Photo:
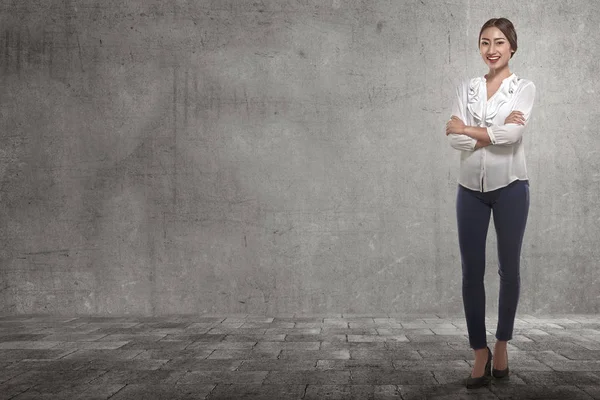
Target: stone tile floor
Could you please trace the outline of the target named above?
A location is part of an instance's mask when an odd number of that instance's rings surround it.
[[[416,315],[284,315],[275,316],[202,314],[194,316],[138,317],[108,317],[8,316],[0,317],[0,399],[330,399],[600,399],[600,315],[518,316],[513,340],[509,344],[510,381],[492,382],[488,387],[472,390],[464,389],[463,380],[471,371],[472,353],[468,346],[464,316]],[[489,345],[493,350],[495,319],[487,319]]]

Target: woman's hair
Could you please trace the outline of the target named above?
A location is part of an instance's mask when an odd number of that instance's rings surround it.
[[[513,51],[511,54],[511,58],[516,53],[517,49],[517,34],[515,29],[511,21],[505,18],[492,18],[485,23],[482,27],[479,34],[478,45],[479,49],[481,36],[484,30],[490,27],[495,27],[499,29],[506,37]]]

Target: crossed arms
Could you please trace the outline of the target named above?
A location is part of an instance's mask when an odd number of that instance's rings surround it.
[[[475,151],[473,150],[490,145],[511,145],[521,140],[526,125],[530,117],[535,97],[535,85],[531,82],[520,90],[513,109],[502,125],[493,125],[486,127],[467,126],[464,122],[466,119],[466,110],[465,97],[463,93],[464,85],[459,85],[456,89],[456,94],[453,102],[451,119],[446,123],[446,134],[452,147],[458,150]]]

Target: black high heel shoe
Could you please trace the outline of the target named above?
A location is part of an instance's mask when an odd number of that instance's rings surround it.
[[[501,370],[493,368],[492,370],[492,374],[494,378],[498,379],[502,379],[508,377],[509,373],[508,360],[507,362],[507,366],[505,369]],[[507,355],[507,349],[506,351],[506,357]]]
[[[488,384],[491,378],[491,370],[492,354],[490,349],[488,345],[487,349],[488,353],[488,359],[486,363],[484,371],[484,375],[480,377],[474,378],[470,375],[466,378],[465,382],[467,389],[478,388]]]

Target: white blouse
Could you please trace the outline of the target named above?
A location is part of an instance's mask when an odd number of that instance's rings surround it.
[[[456,115],[468,126],[486,127],[491,142],[490,146],[474,149],[477,140],[462,134],[447,134],[451,147],[461,151],[461,159],[458,183],[466,188],[483,192],[492,191],[505,186],[516,180],[528,180],[522,136],[530,118],[535,96],[535,85],[529,80],[517,77],[514,73],[503,80],[498,90],[487,100],[487,89],[485,77],[477,77],[463,80],[457,87],[452,107],[452,115]],[[525,125],[511,123],[504,124],[506,117],[514,110],[522,111],[525,121]]]

